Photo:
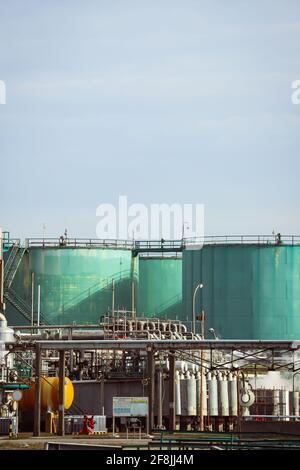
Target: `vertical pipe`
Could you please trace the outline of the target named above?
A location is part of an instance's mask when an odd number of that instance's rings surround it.
[[[4,271],[3,252],[3,242],[2,231],[0,228],[0,311],[2,311],[5,309],[4,300],[4,287],[3,289],[4,281]]]
[[[181,414],[181,395],[180,384],[180,374],[177,370],[176,372],[175,379],[175,412],[176,416],[180,416]]]
[[[113,338],[115,335],[115,319],[114,315],[115,311],[115,283],[113,279],[112,284],[112,314],[113,330]]]
[[[4,280],[4,263],[2,259],[0,259],[0,311],[2,311],[5,309],[4,300],[4,290],[3,286]],[[2,244],[2,239],[1,241],[1,246]]]
[[[273,390],[272,393],[272,415],[275,416],[279,416],[280,414],[280,404],[279,406],[280,401],[279,390]]]
[[[72,348],[69,352],[70,356],[70,372],[73,373],[74,367],[74,352]]]
[[[101,412],[103,416],[104,414],[105,403],[104,398],[104,376],[102,372],[101,377]]]
[[[232,416],[237,416],[238,414],[238,401],[237,386],[237,382],[236,375],[233,373],[229,373],[228,381],[229,397],[229,415]]]
[[[158,402],[158,417],[157,428],[162,430],[163,426],[163,399],[162,401],[163,395],[163,374],[161,369],[159,369],[157,376],[157,386],[158,398],[157,396]]]
[[[35,393],[34,416],[34,436],[38,437],[40,434],[41,407],[41,373],[42,365],[41,354],[41,350],[39,346],[37,344],[35,354],[36,354],[35,359]]]
[[[65,411],[64,407],[65,397],[65,352],[66,351],[63,350],[59,351],[59,416],[58,431],[58,435],[63,436],[65,435],[64,417]]]
[[[175,357],[173,351],[170,351],[169,358],[169,430],[172,431],[176,429],[176,424],[175,403]]]
[[[35,275],[33,271],[31,274],[31,326],[33,326],[34,322],[34,279]]]
[[[293,391],[292,394],[292,398],[290,402],[292,407],[291,414],[293,414],[295,416],[299,416],[299,392],[297,391]]]
[[[132,281],[132,318],[135,318],[135,296],[134,298],[135,294],[135,288],[134,281]]]
[[[228,385],[227,376],[224,374],[220,373],[218,379],[218,387],[219,407],[219,415],[225,417],[229,416],[229,398]]]
[[[200,431],[204,431],[203,407],[204,395],[203,389],[204,381],[203,375],[204,377],[204,369],[203,365],[204,359],[204,352],[202,348],[201,351],[201,361],[200,382]],[[201,327],[202,339],[204,339],[205,334],[204,325],[205,315],[204,317],[204,312],[202,309],[201,320]]]
[[[207,376],[208,394],[208,400],[209,398],[208,405],[208,412],[209,416],[218,416],[218,386],[216,376],[214,372],[210,373],[209,372]]]
[[[148,348],[147,353],[148,375],[148,394],[149,416],[149,420],[150,430],[154,428],[154,409],[155,377],[155,369],[154,352],[152,348]]]
[[[41,298],[41,294],[40,285],[38,285],[38,298],[37,315],[37,326],[41,325],[40,324],[40,314]]]

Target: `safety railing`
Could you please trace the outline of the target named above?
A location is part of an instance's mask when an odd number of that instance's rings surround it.
[[[31,247],[75,247],[88,248],[92,247],[97,248],[120,248],[133,249],[133,240],[102,239],[68,238],[30,238],[26,240],[26,246]]]
[[[213,236],[209,236],[190,238],[184,238],[183,243],[184,247],[196,245],[204,245],[227,244],[234,244],[273,245],[300,245],[300,235],[289,235],[274,234],[270,235],[233,235]]]
[[[26,239],[25,247],[70,247],[74,248],[78,247],[87,248],[116,248],[129,249],[138,252],[150,253],[155,251],[168,252],[178,252],[185,248],[196,246],[224,244],[229,244],[278,245],[300,245],[300,235],[292,235],[273,234],[269,235],[216,235],[199,237],[187,238],[180,240],[167,240],[163,239],[157,240],[131,240],[79,238],[32,238]],[[20,240],[12,240],[11,238],[10,243],[20,245]]]

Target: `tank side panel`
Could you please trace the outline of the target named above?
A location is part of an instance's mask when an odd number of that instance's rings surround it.
[[[139,304],[138,315],[155,316],[173,319],[178,319],[181,317],[182,301],[182,262],[181,258],[144,258],[142,256],[139,260]]]
[[[37,306],[37,286],[41,285],[41,312],[49,323],[61,323],[80,322],[87,323],[98,322],[101,315],[106,314],[112,303],[112,281],[115,280],[115,308],[131,308],[131,286],[132,280],[137,281],[137,262],[132,260],[131,250],[126,250],[67,248],[50,249],[46,248],[34,248],[29,250],[29,254],[26,255],[28,261],[24,259],[14,282],[14,287],[22,297],[31,303],[31,272],[35,273],[35,281],[34,286],[35,290],[34,307],[36,318]]]
[[[300,335],[300,246],[226,246],[204,246],[202,250],[196,251],[188,250],[183,253],[183,313],[184,319],[191,319],[192,311],[192,300],[194,288],[200,281],[205,286],[196,299],[196,314],[204,308],[206,315],[206,336],[209,328],[214,328],[219,337],[230,339],[299,339]]]

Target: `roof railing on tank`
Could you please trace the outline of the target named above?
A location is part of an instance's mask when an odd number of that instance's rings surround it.
[[[132,249],[133,245],[133,240],[104,239],[99,239],[67,238],[47,238],[43,239],[39,238],[31,238],[27,240],[27,247],[70,247],[74,248],[78,247],[85,248],[121,248]]]
[[[270,235],[234,235],[212,236],[197,237],[191,238],[186,238],[182,241],[185,248],[189,246],[197,245],[201,246],[206,245],[224,245],[228,244],[245,245],[253,244],[254,245],[275,245],[279,246],[284,245],[300,245],[300,235],[291,235],[274,234]]]
[[[5,240],[5,245],[7,245],[10,249],[13,246],[21,247],[21,243],[20,239],[16,238],[9,238],[6,242]]]
[[[54,247],[111,248],[131,249],[148,254],[156,250],[161,252],[174,250],[174,254],[184,248],[195,245],[237,244],[281,245],[300,245],[300,235],[292,235],[272,234],[270,235],[215,235],[199,237],[187,238],[180,240],[167,240],[163,239],[157,240],[129,240],[107,239],[64,238],[63,240],[58,238],[34,238],[26,239],[26,247]],[[10,239],[10,243],[20,245],[20,239]]]

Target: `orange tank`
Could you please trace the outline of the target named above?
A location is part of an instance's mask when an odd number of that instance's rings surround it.
[[[42,377],[41,384],[41,409],[48,411],[58,411],[59,405],[59,377]],[[31,388],[27,390],[22,391],[22,398],[19,405],[21,410],[27,411],[34,409],[35,397],[35,383],[32,383]],[[70,408],[73,402],[74,398],[74,388],[73,384],[69,378],[65,376],[65,395],[64,406],[66,410]]]

